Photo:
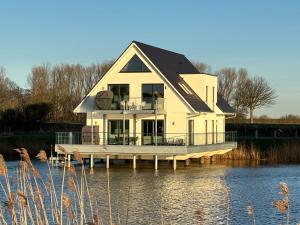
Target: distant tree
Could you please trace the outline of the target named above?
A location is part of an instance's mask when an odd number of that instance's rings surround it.
[[[22,94],[23,90],[6,76],[5,68],[0,66],[0,111],[3,111],[10,108],[14,108],[19,107],[22,101]]]
[[[250,123],[254,123],[253,122],[254,111],[259,108],[264,107],[270,106],[274,104],[277,97],[274,90],[269,86],[268,82],[261,77],[255,77],[248,79],[248,80],[245,87],[245,95],[243,99],[243,105],[249,109],[250,117]]]
[[[247,116],[248,110],[243,103],[244,101],[243,99],[245,95],[246,87],[248,80],[248,73],[246,69],[242,68],[238,70],[237,75],[234,86],[233,100],[233,104],[232,104],[234,107],[238,118],[245,118],[246,114]]]
[[[235,68],[224,68],[218,71],[217,70],[218,80],[218,94],[220,94],[226,101],[232,105],[233,105],[233,101],[235,88],[235,84],[237,77],[237,73]]]
[[[279,117],[281,118],[279,119],[290,120],[300,120],[300,116],[298,115],[288,114],[284,116]]]
[[[27,78],[29,89],[27,97],[26,95],[27,104],[32,104],[47,103],[51,105],[51,112],[49,116],[49,120],[57,122],[66,121],[74,121],[79,120],[82,118],[74,115],[73,110],[80,102],[82,99],[108,70],[115,61],[111,60],[109,61],[105,61],[100,64],[93,64],[89,66],[85,66],[78,64],[60,64],[51,66],[50,64],[46,64],[39,66],[33,67],[31,73]]]
[[[194,66],[199,72],[200,73],[211,73],[211,66],[205,63],[201,62],[193,61],[192,63]]]

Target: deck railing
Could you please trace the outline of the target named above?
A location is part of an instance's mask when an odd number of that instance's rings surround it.
[[[205,145],[218,144],[232,142],[236,142],[236,131],[231,131],[229,132],[207,133],[196,133],[192,134],[180,133],[157,133],[157,135],[150,133],[128,133],[128,132],[124,135],[120,132],[115,134],[99,132],[95,133],[87,132],[56,132],[56,144],[80,144],[111,145],[147,145],[176,146],[192,146]]]
[[[111,106],[109,110],[166,110],[166,99],[164,98],[142,97],[134,97],[126,98],[125,96],[125,98],[121,100],[115,99],[112,101]]]

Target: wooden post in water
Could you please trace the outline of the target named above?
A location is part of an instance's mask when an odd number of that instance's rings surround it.
[[[94,156],[92,153],[90,156],[90,168],[93,168],[94,166]]]
[[[71,162],[71,156],[72,155],[68,154],[67,159],[67,167],[70,168]]]
[[[173,159],[173,170],[175,171],[177,168],[176,156],[174,154]]]
[[[109,155],[106,155],[106,168],[109,169]]]
[[[133,155],[133,169],[136,169],[136,155]]]
[[[158,170],[158,157],[159,156],[155,155],[155,170]]]

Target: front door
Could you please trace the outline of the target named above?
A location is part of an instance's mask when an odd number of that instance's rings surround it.
[[[163,144],[164,138],[164,120],[157,120],[157,135],[155,135],[155,130],[156,132],[155,125],[155,120],[142,120],[142,144],[145,145],[155,145],[156,143],[159,145]]]

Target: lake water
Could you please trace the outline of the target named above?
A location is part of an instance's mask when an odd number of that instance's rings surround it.
[[[229,224],[243,225],[252,224],[252,219],[248,216],[246,208],[249,204],[253,205],[257,224],[265,225],[270,224],[284,224],[284,216],[277,211],[271,203],[275,200],[283,197],[278,194],[280,190],[278,185],[280,181],[286,182],[290,187],[291,209],[291,224],[296,224],[300,219],[300,166],[296,165],[249,165],[228,163],[224,164],[203,164],[193,163],[187,167],[180,165],[175,172],[171,169],[172,165],[165,163],[159,166],[159,170],[155,172],[152,164],[144,163],[138,163],[138,169],[133,171],[130,164],[121,163],[113,166],[107,171],[102,164],[97,164],[91,173],[87,168],[89,186],[93,203],[98,205],[102,219],[107,221],[109,209],[108,204],[108,192],[107,185],[109,176],[113,218],[115,224],[124,224],[127,217],[127,224],[160,224],[163,217],[164,224],[199,224],[199,210],[201,210],[205,224],[226,224],[227,210],[229,208]],[[39,162],[33,162],[42,173],[47,171],[46,165]],[[62,170],[54,167],[53,172],[56,177],[61,174]],[[17,162],[7,163],[10,169],[16,167]],[[60,182],[58,178],[55,183],[59,188]],[[229,194],[227,196],[224,186],[226,186]]]

